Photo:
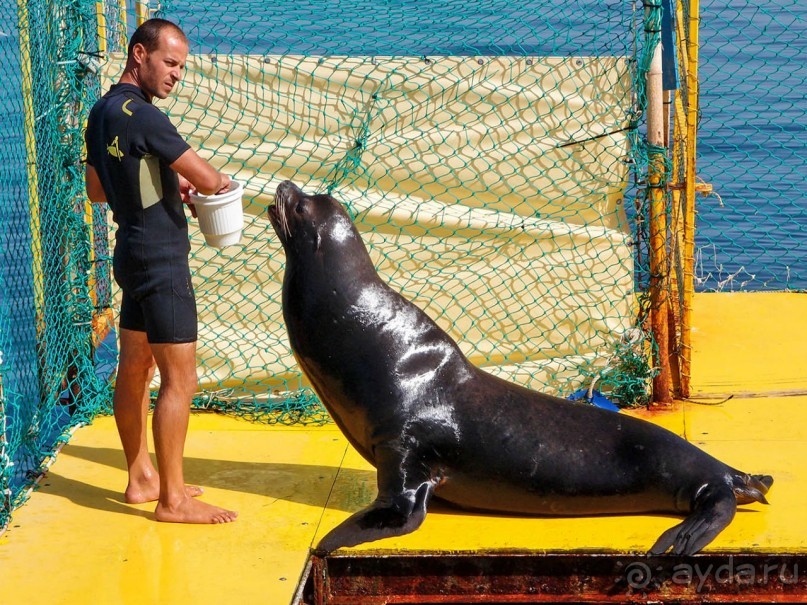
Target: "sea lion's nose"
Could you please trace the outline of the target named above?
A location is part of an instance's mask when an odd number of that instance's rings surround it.
[[[292,182],[289,180],[285,180],[279,184],[276,191],[277,195],[285,195],[292,192],[300,192],[299,188]]]

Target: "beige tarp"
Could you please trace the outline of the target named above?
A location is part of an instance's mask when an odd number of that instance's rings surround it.
[[[538,388],[567,390],[578,381],[580,365],[603,364],[634,317],[632,251],[622,205],[627,175],[628,140],[625,131],[631,106],[629,66],[624,58],[493,58],[489,57],[397,58],[191,56],[176,95],[159,103],[194,147],[220,169],[246,184],[246,223],[241,245],[218,250],[207,247],[192,220],[193,268],[200,315],[200,373],[204,387],[290,391],[300,385],[300,376],[288,346],[280,307],[284,254],[265,216],[277,185],[288,178],[309,192],[333,186],[333,195],[351,209],[382,277],[423,308],[456,339],[475,364]],[[118,78],[121,57],[107,64],[105,89]]]

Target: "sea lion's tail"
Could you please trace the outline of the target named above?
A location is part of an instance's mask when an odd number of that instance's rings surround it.
[[[765,494],[767,493],[773,482],[773,477],[769,475],[751,475],[740,473],[736,473],[733,477],[733,489],[738,504],[746,504],[757,501],[761,503],[768,504]]]

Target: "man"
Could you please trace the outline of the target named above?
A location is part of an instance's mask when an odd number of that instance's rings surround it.
[[[208,195],[227,191],[231,180],[191,150],[164,113],[151,104],[154,97],[165,99],[181,78],[189,50],[188,40],[179,27],[161,19],[151,19],[142,24],[131,37],[125,70],[118,84],[100,99],[91,110],[85,135],[87,148],[86,189],[91,202],[109,202],[117,227],[113,266],[115,279],[123,291],[120,318],[120,357],[113,401],[114,413],[127,464],[129,477],[124,499],[132,504],[156,500],[155,518],[160,521],[187,523],[223,523],[235,520],[237,513],[193,499],[203,490],[184,484],[183,456],[192,396],[197,388],[196,363],[197,318],[188,260],[190,248],[183,202],[188,203],[190,187]],[[148,455],[146,426],[150,384],[156,364],[162,379],[152,420],[158,475]]]

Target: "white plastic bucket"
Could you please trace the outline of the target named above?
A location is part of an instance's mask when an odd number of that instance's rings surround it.
[[[240,182],[232,180],[229,191],[216,195],[204,195],[191,191],[190,198],[195,207],[200,229],[204,236],[207,244],[219,248],[240,243],[243,224],[243,210],[242,205],[243,187]]]

